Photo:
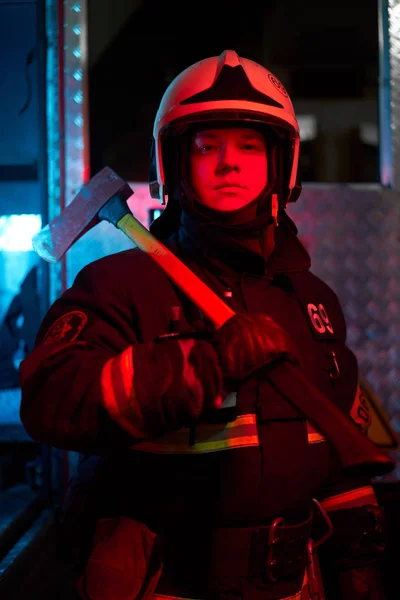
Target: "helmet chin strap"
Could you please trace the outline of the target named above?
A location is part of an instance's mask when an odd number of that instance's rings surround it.
[[[274,225],[276,228],[279,224],[279,206],[278,195],[274,192],[271,197],[271,217]]]

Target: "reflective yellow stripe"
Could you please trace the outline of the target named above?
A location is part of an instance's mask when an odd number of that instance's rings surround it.
[[[108,360],[103,367],[101,375],[101,381],[102,403],[105,408],[113,420],[119,424],[122,428],[134,437],[141,439],[144,437],[142,424],[142,412],[139,404],[135,402],[133,384],[134,368],[132,355],[134,351],[132,347],[129,347],[118,355]]]
[[[220,424],[198,423],[196,427],[195,445],[189,445],[189,428],[183,428],[153,440],[144,440],[132,446],[133,450],[159,454],[195,454],[220,451],[260,445],[257,431],[256,414],[239,415],[234,422]],[[324,442],[325,438],[307,422],[309,444]]]
[[[130,403],[133,385],[133,372],[132,349],[133,348],[129,347],[121,353],[107,361],[102,369],[101,380],[101,386],[103,398],[103,404],[112,416],[118,416],[125,411],[126,406]]]
[[[308,439],[308,443],[311,444],[317,443],[324,442],[326,441],[325,437],[321,434],[308,422],[307,421]]]
[[[146,452],[164,454],[193,454],[219,451],[242,447],[259,446],[259,441],[256,424],[256,414],[240,415],[235,421],[221,424],[215,424],[199,423],[196,427],[196,436],[195,445],[189,446],[189,428],[183,428],[177,431],[163,436],[154,440],[146,440],[133,445],[132,449]]]
[[[112,382],[112,363],[113,359],[109,359],[105,364],[102,370],[101,377],[101,382],[102,398],[103,404],[107,409],[110,415],[114,417],[120,413],[116,396]]]
[[[134,372],[132,354],[132,348],[128,347],[127,349],[120,354],[120,370],[124,389],[126,398],[130,399],[131,397],[133,386],[133,376]]]
[[[357,489],[341,493],[321,501],[321,504],[325,510],[335,510],[348,508],[352,508],[369,504],[377,505],[377,499],[374,490],[372,486],[365,486]]]

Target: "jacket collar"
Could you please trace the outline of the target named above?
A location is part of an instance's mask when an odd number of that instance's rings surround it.
[[[267,261],[262,255],[247,248],[244,243],[230,236],[207,236],[207,231],[203,228],[197,228],[194,220],[183,218],[177,234],[173,238],[180,248],[206,267],[211,263],[217,270],[228,271],[237,276],[245,272],[260,275],[265,275],[272,279],[276,273],[292,273],[311,269],[310,255],[297,236],[297,229],[294,223],[284,211],[282,212],[279,225],[275,230],[275,248]]]
[[[270,270],[273,274],[278,273],[290,273],[309,270],[311,266],[311,258],[308,252],[298,237],[298,231],[296,226],[286,212],[282,212],[279,226],[275,230],[275,248],[266,264],[268,270]]]

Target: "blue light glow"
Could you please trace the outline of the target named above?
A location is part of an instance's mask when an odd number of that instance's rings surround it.
[[[80,58],[81,56],[81,49],[78,45],[77,47],[75,47],[72,53],[73,53],[73,54],[76,58]]]
[[[42,220],[41,215],[33,214],[24,214],[20,215],[0,216],[0,251],[15,252],[23,252],[32,250],[32,239],[35,234],[39,232],[42,226]]]
[[[83,77],[83,73],[81,68],[77,68],[79,69],[76,69],[73,75],[74,79],[78,81],[81,81]]]

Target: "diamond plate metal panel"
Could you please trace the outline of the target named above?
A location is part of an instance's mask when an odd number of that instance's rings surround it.
[[[300,238],[312,256],[312,271],[332,287],[341,301],[348,327],[348,344],[357,356],[361,370],[377,395],[395,430],[400,432],[400,194],[376,185],[354,186],[349,185],[337,186],[307,184],[296,204],[288,206],[288,212],[298,226]],[[101,223],[81,239],[69,250],[69,285],[73,280],[77,272],[88,262],[107,254],[120,251],[132,246],[123,234],[107,223]],[[135,192],[130,205],[135,215],[146,227],[146,212],[153,202],[148,196],[147,185],[131,184]],[[400,480],[400,451],[398,457],[398,469],[387,478]]]
[[[393,185],[396,190],[400,190],[400,93],[400,0],[389,0],[388,7],[389,29],[390,74],[391,112],[392,150],[393,178]]]
[[[300,238],[312,256],[312,271],[332,287],[341,301],[348,327],[348,344],[357,356],[361,370],[377,395],[394,429],[400,433],[400,200],[399,193],[368,185],[363,189],[350,186],[311,186],[306,186],[298,202],[288,206],[288,213],[297,224]],[[400,451],[396,472],[388,477],[400,479]]]

